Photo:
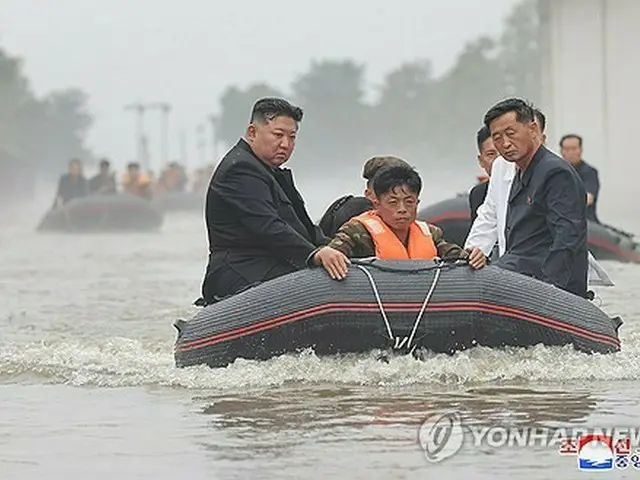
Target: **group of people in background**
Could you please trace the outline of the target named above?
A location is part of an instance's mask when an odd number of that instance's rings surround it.
[[[109,195],[123,193],[137,196],[151,200],[154,196],[191,191],[195,193],[203,193],[214,167],[213,165],[198,169],[194,173],[191,185],[189,185],[189,178],[184,167],[177,162],[172,162],[161,172],[159,177],[155,179],[152,172],[144,172],[139,163],[132,162],[127,165],[126,170],[119,183],[116,179],[116,173],[112,170],[111,163],[106,159],[100,160],[98,173],[89,179],[85,178],[82,162],[78,159],[73,159],[69,162],[67,173],[62,175],[59,180],[53,208],[60,208],[71,200],[92,195]]]

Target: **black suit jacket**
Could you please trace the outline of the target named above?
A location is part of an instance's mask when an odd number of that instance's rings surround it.
[[[205,214],[209,241],[210,259],[205,284],[211,274],[221,277],[217,283],[225,284],[222,278],[230,270],[247,285],[268,279],[270,271],[282,274],[305,267],[307,257],[319,245],[325,244],[329,241],[313,223],[306,211],[303,198],[297,190],[290,170],[281,168],[273,169],[258,159],[253,153],[248,143],[241,139],[225,156],[217,167],[212,177],[206,197]],[[221,287],[210,289],[216,295],[234,294]],[[206,289],[203,284],[203,295],[207,298]]]
[[[583,182],[587,193],[591,193],[594,197],[594,203],[587,206],[587,219],[600,223],[597,216],[596,208],[599,194],[600,186],[598,170],[592,166],[583,161],[581,161],[578,165],[574,167]]]
[[[471,190],[469,194],[469,200],[471,219],[471,223],[473,223],[477,217],[477,211],[479,207],[483,204],[487,194],[489,182],[487,180],[486,182],[482,182],[474,186]]]

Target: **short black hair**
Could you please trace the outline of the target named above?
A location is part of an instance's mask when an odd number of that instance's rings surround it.
[[[492,122],[503,115],[511,112],[515,112],[517,122],[524,123],[533,122],[535,119],[535,110],[531,103],[523,99],[515,97],[511,97],[497,103],[488,110],[484,117],[484,125],[489,129]]]
[[[483,125],[478,131],[476,137],[478,150],[481,154],[482,150],[482,146],[486,140],[490,138],[491,136],[489,129],[487,126]]]
[[[303,115],[303,110],[299,107],[293,105],[285,99],[273,97],[266,97],[257,100],[253,106],[250,119],[251,123],[256,122],[265,124],[277,117],[283,116],[291,118],[298,123],[302,121]]]
[[[537,119],[540,126],[541,131],[543,134],[546,128],[546,117],[543,113],[539,108],[535,108],[534,111],[535,118]]]
[[[127,169],[140,169],[140,164],[136,162],[131,162],[127,164]]]
[[[387,166],[380,169],[373,178],[373,189],[376,196],[380,196],[393,190],[398,187],[406,186],[411,191],[419,196],[421,190],[422,184],[421,178],[416,170],[409,166],[397,165],[395,166]]]
[[[105,159],[102,159],[99,164],[101,168],[104,167],[110,167],[110,163],[109,160]]]
[[[579,143],[579,145],[582,149],[583,140],[581,136],[577,134],[566,134],[560,139],[559,146],[562,147],[565,140],[570,139],[577,139]]]

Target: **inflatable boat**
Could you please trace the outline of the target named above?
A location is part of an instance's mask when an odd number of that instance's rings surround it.
[[[160,212],[194,212],[199,213],[203,212],[205,200],[204,193],[186,192],[177,192],[157,195],[153,200],[153,204]]]
[[[38,226],[37,231],[78,232],[96,232],[151,231],[159,229],[163,222],[163,215],[153,207],[149,201],[132,195],[124,194],[116,194],[112,195],[93,195],[71,200],[63,207],[51,210],[47,213]]]
[[[317,355],[366,352],[376,349],[390,349],[406,353],[424,350],[440,353],[452,353],[479,345],[496,348],[506,346],[525,347],[541,344],[555,346],[571,344],[578,350],[585,352],[612,353],[620,350],[618,330],[623,321],[618,317],[611,318],[589,301],[532,278],[490,266],[476,271],[465,264],[428,261],[385,261],[371,259],[353,261],[346,280],[332,281],[323,269],[305,269],[261,284],[204,308],[189,321],[179,320],[173,323],[178,333],[174,349],[176,366],[183,367],[204,364],[214,367],[224,367],[239,358],[263,360],[285,353],[312,347]]]
[[[633,263],[640,263],[640,245],[634,239],[632,234],[617,229],[611,226],[589,221],[588,226],[588,248],[597,260],[612,260]],[[470,207],[467,194],[460,194],[457,196],[431,205],[421,210],[418,215],[419,219],[439,226],[443,231],[445,238],[449,241],[463,245],[468,235],[471,225]]]

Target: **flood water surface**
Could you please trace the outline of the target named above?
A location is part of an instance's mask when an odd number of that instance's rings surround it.
[[[589,477],[578,470],[575,456],[560,456],[556,448],[481,447],[465,444],[458,453],[438,463],[428,462],[418,439],[422,421],[435,414],[458,412],[465,423],[478,425],[627,427],[640,426],[640,304],[636,288],[640,279],[640,267],[604,262],[617,287],[597,290],[603,307],[610,315],[621,315],[625,322],[620,331],[624,351],[614,355],[585,355],[568,348],[538,348],[495,351],[480,348],[450,356],[428,356],[421,361],[408,357],[393,357],[385,364],[372,355],[319,358],[310,351],[259,362],[240,360],[225,369],[194,368],[176,369],[173,362],[174,319],[191,317],[198,309],[189,305],[197,298],[206,257],[206,239],[200,215],[180,215],[168,217],[161,233],[120,236],[36,234],[30,217],[13,218],[1,231],[0,296],[0,466],[1,479],[64,478],[122,479],[373,478],[511,478],[518,475],[532,479]],[[629,478],[640,474],[631,465],[624,471],[608,472],[607,478]]]

